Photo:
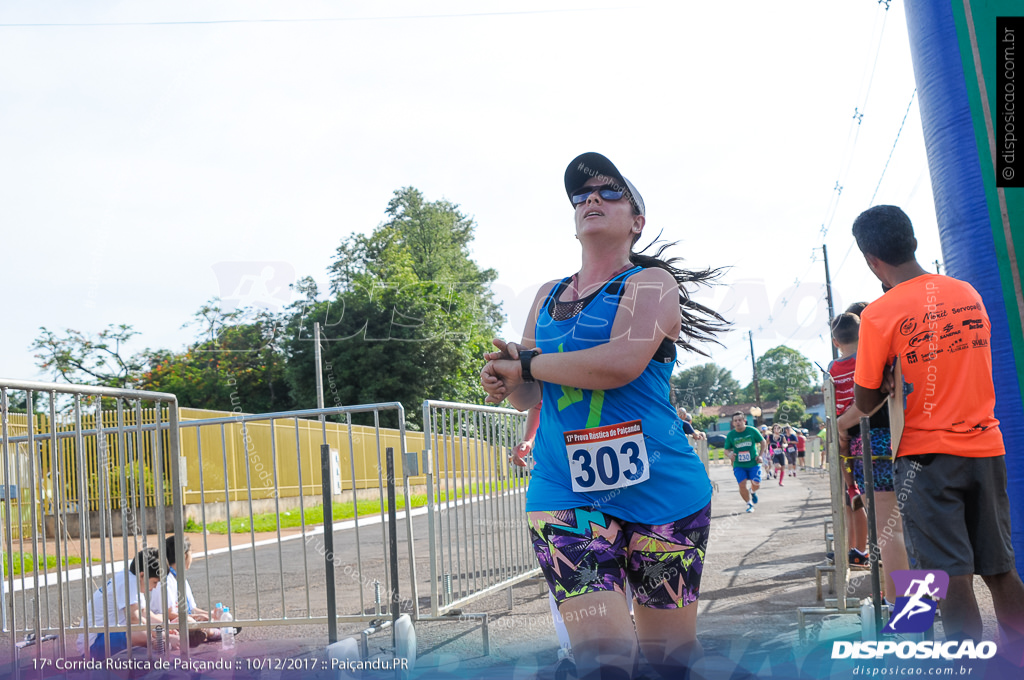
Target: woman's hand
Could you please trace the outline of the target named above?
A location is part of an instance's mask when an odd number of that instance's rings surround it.
[[[485,353],[484,357],[486,361],[505,360],[511,359],[514,360],[519,360],[519,351],[521,347],[518,343],[512,342],[506,342],[499,338],[494,338],[491,343],[499,350],[496,352]]]
[[[491,342],[499,351],[486,353],[484,357],[488,362],[481,371],[481,384],[488,395],[484,403],[499,403],[509,396],[518,387],[523,384],[519,351],[526,348],[517,343],[509,342],[496,338]],[[536,349],[538,355],[542,352]]]
[[[489,361],[481,371],[481,385],[487,394],[485,399],[485,403],[496,404],[504,400],[507,395],[507,391],[503,381],[495,372],[492,367],[493,361]]]
[[[518,359],[505,359],[491,360],[486,364],[481,372],[481,384],[488,395],[484,402],[495,404],[502,401],[523,384],[521,373],[521,365]]]
[[[525,458],[531,454],[534,443],[533,439],[523,439],[513,450],[510,460],[516,466],[525,468],[527,465]]]
[[[499,338],[493,338],[492,343],[499,351],[485,353],[484,358],[488,362],[481,371],[481,384],[488,395],[484,403],[499,403],[504,400],[508,393],[502,380],[491,368],[491,362],[502,360],[518,359],[518,346],[514,343],[505,341]]]

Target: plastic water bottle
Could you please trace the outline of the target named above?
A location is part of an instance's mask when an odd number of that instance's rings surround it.
[[[222,650],[234,649],[235,644],[234,636],[235,630],[234,626],[229,624],[233,623],[233,618],[230,612],[230,608],[225,606],[219,620],[228,624],[227,626],[221,628],[221,634]]]
[[[163,626],[157,624],[154,628],[154,653],[162,656],[165,652],[165,643]]]
[[[217,602],[211,612],[211,620],[216,621],[220,620],[222,616],[223,612],[223,605],[221,602]]]

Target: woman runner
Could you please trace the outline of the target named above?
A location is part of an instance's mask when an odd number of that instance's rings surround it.
[[[632,250],[646,223],[644,203],[637,189],[602,154],[586,153],[571,161],[565,173],[564,185],[575,212],[576,236],[582,245],[582,266],[576,274],[540,287],[520,343],[497,340],[480,377],[491,404],[507,398],[521,411],[544,401],[526,507],[538,559],[568,629],[580,677],[629,677],[634,673],[640,647],[649,663],[665,677],[678,677],[701,651],[696,638],[696,604],[710,524],[711,485],[699,458],[689,444],[669,396],[669,379],[676,356],[675,344],[694,351],[690,342],[710,340],[728,324],[717,314],[691,300],[684,284],[710,281],[718,271],[687,272],[660,258],[664,246],[652,258]],[[629,616],[625,596],[627,578],[635,597],[635,627]]]
[[[768,441],[769,453],[772,459],[779,486],[783,486],[783,479],[785,475],[786,456],[784,448],[785,446],[785,439],[780,425],[774,424],[771,432],[768,436]]]

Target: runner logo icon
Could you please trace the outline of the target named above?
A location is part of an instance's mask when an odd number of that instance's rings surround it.
[[[891,573],[897,592],[904,592],[904,597],[897,597],[893,613],[882,632],[892,634],[921,633],[931,628],[934,622],[937,605],[936,600],[943,599],[946,595],[950,579],[946,572],[939,570],[898,570]]]

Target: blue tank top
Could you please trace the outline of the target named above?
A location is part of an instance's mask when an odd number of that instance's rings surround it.
[[[539,429],[533,452],[535,465],[527,493],[526,511],[548,511],[590,507],[622,520],[650,524],[665,524],[695,513],[711,501],[712,488],[704,466],[686,438],[682,423],[669,400],[670,379],[675,357],[665,362],[652,359],[640,376],[627,385],[611,390],[588,390],[542,382],[543,397]],[[564,279],[546,298],[538,314],[535,337],[544,354],[584,350],[608,342],[622,292],[622,282],[642,269],[638,266],[612,278],[575,316],[559,322],[550,314],[555,301],[570,279]]]

